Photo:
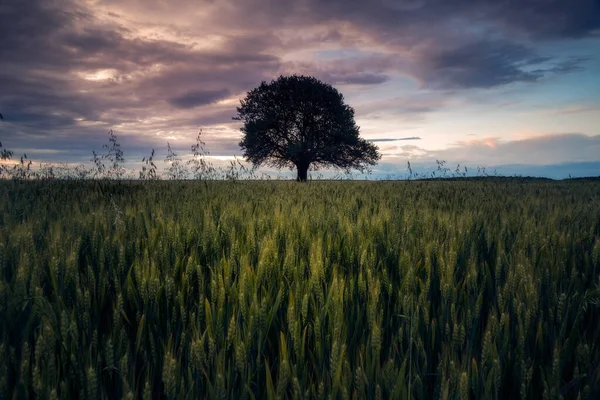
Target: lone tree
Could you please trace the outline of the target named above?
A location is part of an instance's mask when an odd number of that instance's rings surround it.
[[[344,103],[343,95],[333,87],[312,77],[294,75],[281,77],[268,83],[263,81],[260,86],[250,91],[237,109],[238,115],[233,119],[244,121],[241,131],[245,134],[239,146],[244,150],[244,158],[255,166],[268,165],[278,168],[287,167],[297,167],[297,181],[306,181],[308,170],[311,165],[324,168],[335,167],[348,171],[352,169],[364,170],[367,166],[376,164],[380,157],[376,146],[359,137],[359,129],[354,120],[354,109]]]

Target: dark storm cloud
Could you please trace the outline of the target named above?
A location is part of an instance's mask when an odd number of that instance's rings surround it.
[[[383,0],[374,2],[357,0],[324,0],[319,9],[320,18],[333,20],[350,21],[367,33],[376,41],[392,49],[396,46],[410,48],[416,64],[407,69],[427,86],[447,88],[486,88],[518,82],[534,82],[552,74],[562,74],[581,70],[586,59],[582,58],[567,60],[556,59],[544,54],[538,54],[534,49],[536,42],[598,35],[600,31],[600,1],[593,0]],[[543,68],[535,67],[544,62],[551,62],[555,66]]]
[[[536,38],[573,38],[586,36],[594,33],[600,26],[600,3],[596,0],[573,0],[569,1],[559,0],[525,0],[521,1],[511,0],[498,1],[499,5],[495,5],[495,1],[487,0],[481,3],[487,3],[487,17],[491,19],[497,18],[507,26],[515,28],[527,33]]]
[[[552,38],[581,37],[591,34],[600,27],[600,3],[596,0],[575,0],[571,1],[557,0],[384,0],[374,1],[352,0],[319,0],[319,14],[324,17],[344,19],[376,28],[402,26],[415,26],[422,22],[431,23],[430,29],[435,29],[435,23],[442,24],[448,21],[456,21],[462,19],[465,24],[473,26],[477,24],[500,24],[513,33],[523,34],[535,38]],[[317,0],[312,2],[317,7]]]
[[[168,108],[183,109],[210,104],[232,93],[240,93],[258,81],[272,76],[280,65],[277,57],[262,52],[268,37],[261,33],[244,37],[238,42],[233,36],[217,48],[203,49],[173,41],[136,36],[127,28],[99,19],[81,3],[68,0],[8,0],[0,4],[0,89],[0,107],[6,120],[0,127],[0,134],[5,141],[19,147],[25,146],[35,138],[56,149],[59,144],[78,151],[80,140],[82,147],[90,146],[90,136],[102,136],[108,128],[126,124],[136,129],[143,128],[142,121],[153,116],[164,116],[164,127],[154,122],[153,127],[167,132],[174,129],[196,130],[198,126],[185,126],[186,122],[229,122],[236,108],[212,116],[202,112],[195,117],[170,113]],[[61,140],[68,134],[71,140]]]
[[[18,65],[21,69],[66,72],[76,69],[91,68],[117,68],[123,70],[129,70],[169,59],[180,59],[186,48],[179,44],[160,41],[127,40],[124,36],[128,29],[119,26],[109,25],[99,22],[90,11],[84,8],[78,2],[67,0],[51,0],[47,1],[35,0],[7,0],[0,9],[0,33],[3,39],[0,46],[3,56],[3,64]]]
[[[568,2],[556,0],[394,0],[364,1],[360,0],[323,0],[305,7],[315,12],[306,14],[299,13],[296,24],[327,23],[350,23],[362,33],[348,41],[348,45],[358,45],[365,41],[385,48],[388,54],[384,57],[373,56],[361,62],[354,60],[340,60],[315,63],[309,69],[318,76],[338,84],[349,83],[331,71],[352,69],[353,75],[368,71],[378,77],[389,77],[390,73],[399,71],[408,72],[429,88],[487,88],[519,82],[535,82],[554,74],[564,74],[582,70],[587,59],[583,57],[564,60],[554,55],[538,54],[537,44],[557,40],[599,35],[600,29],[600,0],[578,0]],[[387,79],[362,80],[357,78],[357,83],[385,83]],[[343,31],[332,31],[344,39]]]
[[[501,41],[479,41],[479,42],[463,45],[451,50],[443,50],[438,54],[434,54],[428,64],[429,72],[421,78],[427,85],[435,87],[452,88],[485,88],[503,85],[515,82],[534,82],[544,77],[545,71],[539,69],[528,72],[527,67],[531,67],[548,60],[537,56],[532,50],[522,45]],[[556,72],[570,72],[566,70]]]
[[[538,55],[522,53],[533,52],[530,47],[535,41],[581,37],[597,34],[600,27],[600,3],[596,0],[576,0],[569,2],[561,0],[331,0],[282,1],[255,0],[236,2],[222,1],[208,2],[229,11],[219,17],[219,23],[238,25],[253,15],[252,25],[256,30],[286,28],[299,32],[290,40],[269,40],[272,46],[281,50],[307,45],[305,35],[317,24],[325,24],[332,27],[325,33],[316,34],[311,40],[319,42],[346,40],[343,29],[335,28],[336,23],[357,28],[361,33],[354,42],[368,39],[392,49],[398,45],[411,48],[416,58],[416,75],[421,78],[419,72],[421,62],[435,61],[441,64],[440,76],[436,77],[432,69],[430,78],[438,82],[446,82],[446,86],[494,86],[512,82],[539,80],[547,71],[532,71],[521,68],[534,60],[521,57]],[[345,80],[343,76],[337,76],[332,72],[346,67],[342,62],[334,66],[329,64],[326,71],[317,71],[321,76],[337,83],[384,83],[387,71],[374,70],[353,71],[364,75]],[[444,66],[455,51],[462,55],[467,49],[475,52],[467,62],[471,63],[464,73],[448,71]],[[550,71],[557,73],[571,72],[575,69],[559,68]],[[478,66],[482,68],[494,67],[490,74],[477,70]],[[477,74],[470,81],[464,76],[473,71]],[[506,58],[500,57],[498,51],[508,50]],[[187,2],[181,1],[178,5],[185,11]],[[402,67],[397,65],[388,65],[387,70]],[[550,59],[546,56],[538,57],[538,61]],[[364,68],[376,68],[365,64]],[[494,61],[501,62],[496,68]]]

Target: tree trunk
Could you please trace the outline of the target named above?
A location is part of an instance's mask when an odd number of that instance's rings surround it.
[[[306,182],[308,173],[309,165],[308,163],[298,163],[297,166],[297,181],[300,182]]]

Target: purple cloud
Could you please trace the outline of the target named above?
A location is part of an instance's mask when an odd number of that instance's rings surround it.
[[[230,95],[230,91],[226,89],[219,90],[200,90],[187,92],[179,96],[172,98],[168,101],[176,107],[185,109],[214,103],[225,98]]]

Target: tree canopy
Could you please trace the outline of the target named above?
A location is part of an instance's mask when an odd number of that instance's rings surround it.
[[[359,137],[359,129],[354,120],[354,110],[344,102],[343,95],[332,86],[313,77],[293,75],[281,77],[268,83],[263,81],[260,86],[248,92],[237,109],[238,114],[234,119],[244,121],[241,130],[245,135],[240,143],[245,159],[256,167],[263,165],[297,168],[297,181],[306,181],[309,167],[333,167],[345,170],[357,169],[362,171],[369,166],[376,164],[380,156],[375,145]]]

